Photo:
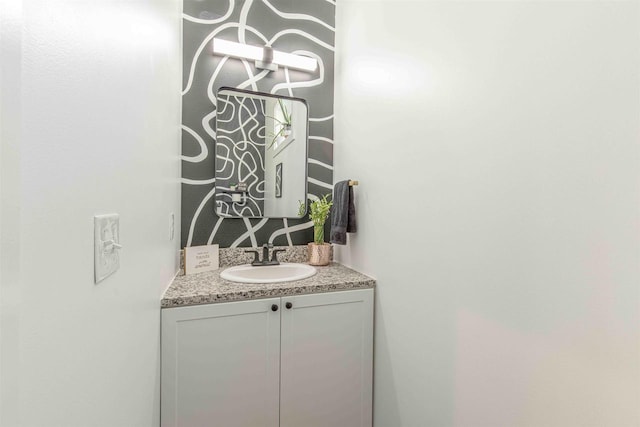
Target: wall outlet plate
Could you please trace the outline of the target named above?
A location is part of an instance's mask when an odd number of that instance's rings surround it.
[[[108,214],[106,215],[98,215],[94,216],[94,279],[96,284],[100,282],[115,272],[119,269],[119,250],[121,247],[119,243],[119,214]]]
[[[170,213],[170,221],[169,240],[172,241],[174,240],[175,230],[175,215],[174,213]]]

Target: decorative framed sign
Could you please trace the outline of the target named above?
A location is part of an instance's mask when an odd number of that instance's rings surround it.
[[[280,163],[276,165],[275,174],[275,197],[277,198],[281,198],[282,196],[282,191],[283,179],[282,181],[283,173],[283,165],[284,164]]]

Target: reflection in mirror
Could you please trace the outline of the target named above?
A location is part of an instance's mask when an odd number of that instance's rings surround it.
[[[308,109],[305,100],[222,87],[217,94],[216,133],[216,184],[215,197],[216,215],[223,217],[303,217],[306,209],[300,215],[300,201],[307,201],[307,151]]]

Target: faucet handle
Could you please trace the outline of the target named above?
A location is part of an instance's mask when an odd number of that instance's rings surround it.
[[[287,250],[285,249],[275,249],[272,251],[272,255],[271,262],[279,264],[279,262],[277,258],[277,253],[280,252],[284,252]]]
[[[253,264],[259,264],[259,254],[258,250],[246,250],[243,252],[248,253],[253,253],[254,255],[254,259],[252,263]]]

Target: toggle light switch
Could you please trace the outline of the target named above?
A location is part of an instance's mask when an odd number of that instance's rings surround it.
[[[122,247],[119,243],[119,214],[109,214],[107,215],[96,215],[94,218],[94,276],[96,285],[119,269],[119,251]]]

